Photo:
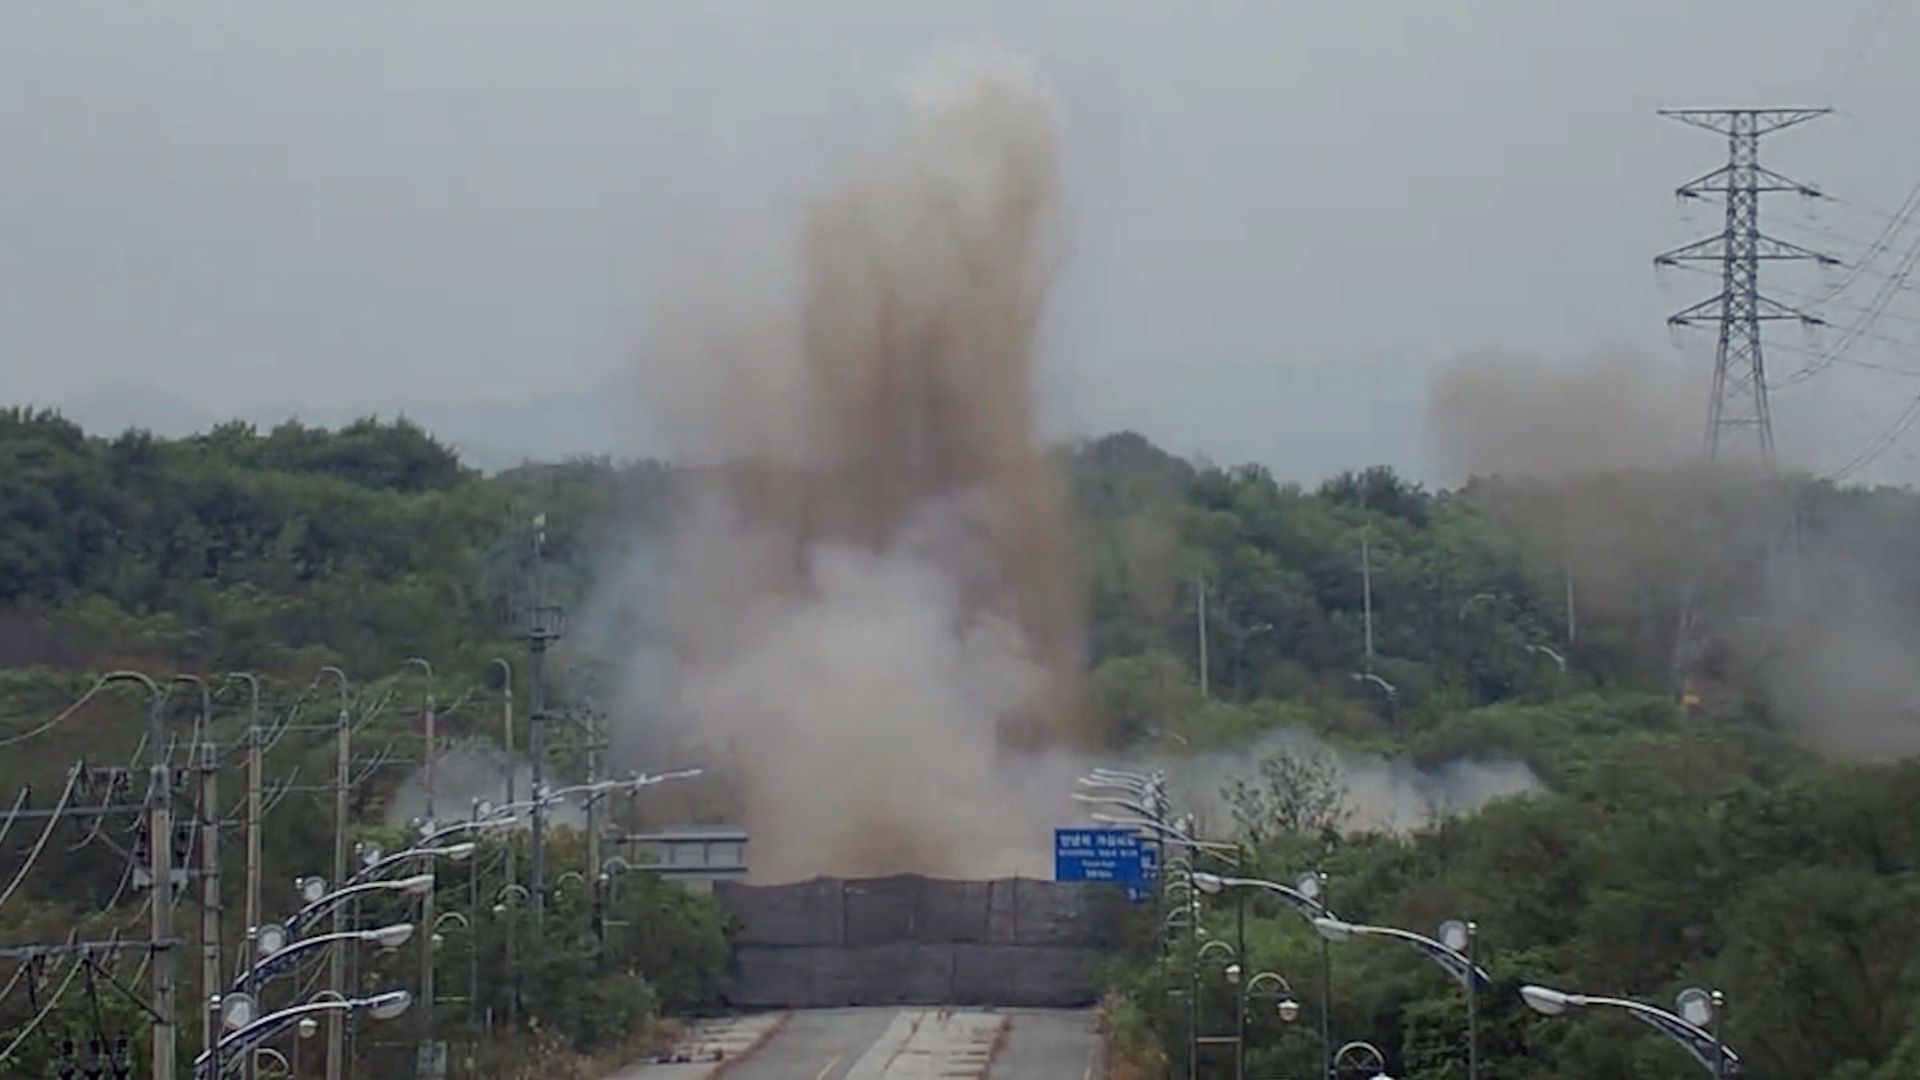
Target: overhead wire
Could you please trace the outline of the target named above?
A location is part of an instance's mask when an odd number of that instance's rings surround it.
[[[1868,21],[1855,49],[1849,54],[1827,96],[1827,100],[1830,106],[1840,93],[1849,88],[1864,68],[1866,59],[1880,38],[1881,32],[1896,6],[1898,0],[1883,0]]]
[[[18,793],[13,805],[10,809],[4,822],[0,822],[0,845],[4,844],[5,839],[22,809],[31,791],[31,786],[23,786]]]
[[[49,731],[73,715],[101,691],[112,683],[108,678],[102,677],[78,699],[52,718],[29,730],[0,739],[0,749],[5,749],[36,737]]]
[[[67,784],[42,833],[16,874],[4,891],[0,891],[0,907],[5,905],[19,887],[42,853],[48,840],[64,815],[66,807],[75,789],[80,772],[77,767],[69,771]]]
[[[0,1049],[0,1064],[9,1061],[30,1036],[34,1034],[63,998],[85,961],[82,957],[76,960],[70,966],[66,976],[59,987],[40,1010],[4,1049]]]

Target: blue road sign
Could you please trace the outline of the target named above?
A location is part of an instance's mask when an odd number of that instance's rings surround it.
[[[1157,845],[1145,840],[1133,829],[1105,827],[1064,827],[1055,829],[1055,880],[1065,882],[1106,882],[1126,886],[1130,895],[1139,898],[1157,870]]]

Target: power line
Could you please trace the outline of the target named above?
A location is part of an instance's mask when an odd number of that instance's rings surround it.
[[[1845,463],[1827,475],[1833,480],[1845,479],[1876,460],[1895,444],[1920,418],[1920,396],[1915,396],[1890,426],[1879,434]]]
[[[1896,6],[1897,0],[1883,0],[1866,26],[1857,46],[1848,57],[1827,96],[1830,105],[1842,91],[1848,89],[1863,69],[1865,60],[1879,39],[1881,32]]]
[[[85,963],[85,959],[77,959],[69,968],[66,977],[54,994],[39,1011],[6,1047],[0,1050],[0,1064],[9,1061],[30,1036],[34,1033],[47,1018],[58,1004],[72,984],[73,980]]]
[[[1780,382],[1782,386],[1795,384],[1813,376],[1839,358],[1859,340],[1873,323],[1885,310],[1920,261],[1920,234],[1916,234],[1904,252],[1893,275],[1883,281],[1868,302],[1866,309],[1843,330],[1841,337],[1828,351],[1826,355],[1804,366]]]
[[[4,891],[0,891],[0,907],[12,897],[36,862],[53,831],[60,821],[61,815],[73,793],[80,771],[77,767],[69,771],[67,785],[52,816],[49,817],[41,835],[17,873]],[[4,1056],[0,1054],[0,1060],[4,1060]]]

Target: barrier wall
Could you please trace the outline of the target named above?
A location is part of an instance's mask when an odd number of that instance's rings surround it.
[[[806,1008],[862,1005],[931,1004],[1071,1007],[1094,1002],[1093,965],[1104,950],[1116,947],[1126,900],[1112,887],[1015,878],[986,881],[952,881],[904,875],[875,879],[819,879],[773,887],[717,882],[713,894],[736,924],[729,999],[736,1006]]]

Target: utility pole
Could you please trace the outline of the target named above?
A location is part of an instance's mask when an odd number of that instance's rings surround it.
[[[434,695],[434,673],[430,662],[423,658],[413,657],[404,661],[408,666],[417,665],[422,669],[427,680],[424,704],[424,732],[423,775],[425,791],[425,807],[424,818],[430,823],[436,821],[435,806],[436,701]]]
[[[1574,576],[1571,555],[1569,555],[1564,570],[1564,593],[1566,644],[1570,647],[1577,644],[1577,623]]]
[[[536,930],[543,926],[546,894],[544,855],[545,808],[543,801],[544,760],[544,726],[548,719],[544,698],[546,654],[550,646],[560,635],[560,610],[546,601],[544,573],[545,517],[543,512],[533,519],[533,585],[527,631],[527,646],[530,654],[529,713],[529,751],[531,759],[532,800],[530,850],[531,895]]]
[[[1373,620],[1371,590],[1371,570],[1369,536],[1367,530],[1363,528],[1360,535],[1360,547],[1363,584],[1363,621],[1365,664],[1364,670],[1371,674],[1374,654]]]
[[[219,764],[216,744],[210,737],[199,746],[200,783],[196,826],[200,842],[201,878],[200,923],[202,1009],[204,1037],[203,1048],[211,1049],[219,1039],[221,1028],[217,1000],[224,981],[222,975],[219,812],[217,799]]]
[[[1705,439],[1707,461],[1718,460],[1724,435],[1751,428],[1761,465],[1770,471],[1774,463],[1774,440],[1762,350],[1761,323],[1793,319],[1809,326],[1823,323],[1819,318],[1771,299],[1760,292],[1759,271],[1761,261],[1810,260],[1822,265],[1839,265],[1835,258],[1765,235],[1759,227],[1760,195],[1784,191],[1819,198],[1820,191],[1759,165],[1759,140],[1764,136],[1826,114],[1825,108],[1777,109],[1667,109],[1659,114],[1723,136],[1728,140],[1728,163],[1675,189],[1681,200],[1718,195],[1726,204],[1723,231],[1656,256],[1655,266],[1673,266],[1689,262],[1719,263],[1722,291],[1670,315],[1668,324],[1677,328],[1715,322],[1719,331]]]
[[[604,962],[604,942],[605,895],[600,883],[601,868],[598,805],[601,795],[590,790],[586,798],[585,812],[586,846],[586,880],[592,896],[592,920],[597,952],[596,963]],[[587,740],[585,781],[590,787],[599,780],[597,775],[600,746],[600,728],[596,711],[590,708],[582,712],[585,722]]]
[[[251,673],[238,672],[228,675],[229,679],[247,682],[250,692],[248,725],[246,739],[247,752],[246,843],[244,895],[244,946],[243,961],[251,970],[257,958],[254,947],[261,914],[262,841],[263,815],[262,803],[264,743],[259,722],[260,690],[258,678]],[[250,1052],[245,1055],[242,1068],[244,1080],[254,1080],[258,1072],[256,1055]],[[249,992],[258,990],[256,985],[248,985]]]
[[[1205,575],[1198,575],[1195,584],[1196,588],[1199,684],[1203,699],[1210,698],[1207,626],[1207,585]]]
[[[517,763],[514,754],[512,667],[506,658],[496,658],[490,662],[502,670],[502,693],[503,743],[505,759],[504,805],[511,805],[515,800]],[[521,985],[517,960],[517,920],[506,919],[505,962],[513,985],[508,1001],[508,1018],[510,1023],[517,1018]],[[505,881],[511,885],[518,885],[516,849],[511,838],[503,844],[505,860]]]
[[[440,1061],[434,1038],[434,1007],[435,995],[434,948],[436,911],[435,904],[436,883],[421,895],[418,937],[420,941],[420,998],[416,1005],[420,1015],[420,1039],[415,1076],[437,1080],[444,1074],[439,1070]]]
[[[349,679],[341,669],[329,666],[322,669],[322,673],[334,676],[338,683],[339,701],[336,723],[336,764],[333,788],[334,800],[334,825],[333,884],[337,887],[347,879],[347,852],[351,773],[351,704]],[[344,1030],[341,1011],[330,1009],[327,1021],[326,1080],[341,1080],[344,1066]],[[334,994],[345,996],[344,948],[328,949],[328,990]],[[345,931],[345,911],[337,904],[331,916],[331,932],[338,934]]]
[[[149,943],[152,950],[149,968],[149,990],[154,1019],[151,1030],[153,1080],[175,1080],[177,1006],[172,947],[172,826],[171,813],[172,779],[167,756],[162,699],[154,682],[143,678],[151,694],[148,740],[149,752],[152,756],[147,813],[148,872],[150,879]]]
[[[1759,165],[1760,138],[1826,114],[1825,108],[1662,109],[1659,114],[1727,138],[1728,163],[1678,187],[1675,195],[1684,200],[1718,195],[1724,202],[1724,225],[1720,232],[1655,256],[1656,267],[1705,262],[1719,264],[1720,292],[1672,314],[1667,321],[1674,328],[1717,323],[1718,335],[1704,440],[1705,459],[1711,465],[1749,428],[1760,467],[1771,475],[1775,465],[1775,447],[1761,333],[1763,322],[1796,321],[1811,327],[1823,324],[1820,318],[1765,296],[1760,289],[1761,262],[1811,260],[1823,266],[1839,265],[1835,258],[1764,234],[1759,224],[1761,195],[1782,192],[1820,198],[1819,190]],[[1690,698],[1702,646],[1696,603],[1697,580],[1689,582],[1683,595],[1671,673],[1684,698]]]

